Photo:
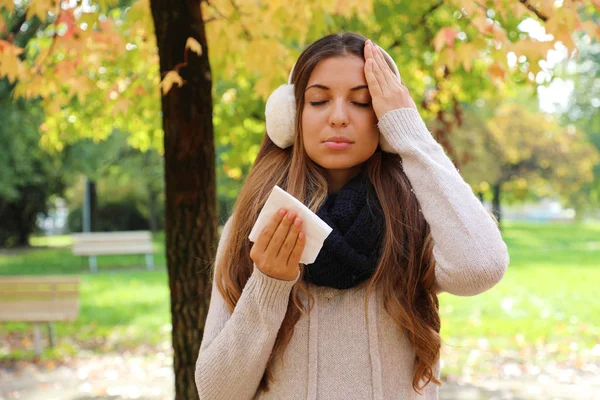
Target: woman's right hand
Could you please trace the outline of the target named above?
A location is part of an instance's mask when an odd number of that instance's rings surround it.
[[[293,212],[281,209],[273,215],[260,234],[250,251],[250,256],[256,265],[262,272],[271,277],[282,280],[294,280],[298,276],[299,270],[299,262],[305,246],[306,236],[304,232],[301,232],[302,220]]]

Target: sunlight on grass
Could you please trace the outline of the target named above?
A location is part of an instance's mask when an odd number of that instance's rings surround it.
[[[56,323],[57,349],[45,349],[44,357],[52,357],[52,354],[66,354],[79,347],[99,351],[112,351],[134,347],[140,344],[155,345],[169,339],[171,318],[167,275],[165,269],[157,271],[143,271],[86,275],[82,276],[80,314],[74,323]],[[19,331],[26,338],[32,336],[32,328],[30,324],[16,323],[0,324],[0,337]],[[0,358],[27,358],[32,356],[33,344],[26,339],[30,351],[25,352],[13,350],[9,353],[0,345]]]
[[[52,236],[32,236],[29,241],[30,245],[33,247],[64,247],[71,246],[73,242],[71,235],[54,235]]]
[[[503,234],[511,256],[511,263],[503,280],[490,291],[474,297],[459,297],[446,294],[440,295],[440,312],[442,320],[442,338],[446,348],[461,350],[479,348],[490,353],[515,349],[521,351],[530,347],[551,349],[548,356],[555,360],[588,350],[600,342],[600,303],[594,294],[600,278],[600,224],[550,224],[505,222]],[[74,353],[83,348],[99,351],[113,351],[145,344],[155,344],[170,339],[170,309],[167,272],[163,266],[153,271],[145,271],[143,256],[108,256],[99,258],[100,273],[92,274],[88,272],[87,259],[72,256],[70,248],[53,247],[48,243],[39,245],[50,247],[0,253],[0,274],[80,274],[82,278],[80,315],[76,322],[56,324],[58,346],[43,353],[46,358],[58,357]],[[27,358],[33,355],[32,327],[29,323],[0,324],[0,337],[9,337],[12,346],[0,345],[0,358]],[[164,235],[154,235],[156,265],[164,265]],[[67,243],[67,238],[59,237],[53,244]],[[452,374],[454,366],[447,365],[445,371]],[[456,366],[465,364],[460,360]]]
[[[509,349],[523,350],[527,348],[545,349],[549,360],[556,360],[588,353],[600,342],[600,304],[597,300],[597,284],[600,280],[600,224],[534,224],[518,222],[505,224],[504,236],[509,248],[511,261],[504,279],[490,291],[474,297],[459,297],[446,294],[440,295],[440,312],[442,319],[442,337],[446,345],[456,349],[484,348],[492,354]],[[452,373],[452,365],[446,371]],[[463,365],[463,359],[457,365]]]
[[[38,244],[28,249],[0,251],[0,275],[39,275],[62,274],[85,274],[89,273],[88,257],[73,256],[71,246],[62,247],[58,244],[71,242],[70,235],[51,237],[35,237],[30,240]],[[145,268],[145,256],[140,254],[127,254],[123,255],[109,255],[97,256],[98,268],[100,272],[109,271],[117,271],[129,268],[140,269]],[[153,233],[154,257],[154,264],[159,267],[166,265],[164,246],[164,233]],[[57,246],[43,247],[45,239]]]

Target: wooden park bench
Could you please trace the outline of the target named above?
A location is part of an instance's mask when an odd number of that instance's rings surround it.
[[[26,322],[34,324],[34,333],[35,353],[38,357],[41,353],[41,337],[40,324],[48,324],[48,332],[50,348],[54,346],[55,339],[54,322],[63,321],[73,321],[77,318],[79,311],[79,276],[0,276],[0,322]]]
[[[122,231],[120,232],[96,232],[72,234],[73,242],[73,246],[72,250],[74,255],[89,257],[89,267],[92,272],[97,272],[97,255],[104,255],[131,254],[145,254],[146,264],[147,269],[154,269],[152,236],[150,231]]]

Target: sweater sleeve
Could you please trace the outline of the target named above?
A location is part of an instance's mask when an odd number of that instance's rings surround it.
[[[266,275],[254,264],[253,271],[244,288],[233,312],[231,314],[213,279],[210,304],[205,325],[204,332],[196,364],[195,381],[200,399],[208,399],[212,400],[249,399],[253,398],[263,375],[276,338],[287,309],[290,292],[298,277],[293,281],[280,280]],[[229,232],[231,221],[230,217],[223,230],[217,251],[215,267],[222,254]]]
[[[377,124],[381,133],[391,148],[401,156],[404,171],[410,181],[422,212],[431,229],[431,234],[434,242],[433,253],[436,262],[435,271],[435,282],[436,290],[464,296],[471,296],[488,290],[501,280],[508,266],[509,258],[507,247],[495,222],[461,176],[441,146],[433,137],[425,125],[417,110],[410,108],[400,108],[384,114]]]

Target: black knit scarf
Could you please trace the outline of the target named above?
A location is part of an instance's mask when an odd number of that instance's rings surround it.
[[[375,271],[379,260],[382,245],[384,225],[384,219],[380,204],[372,185],[363,169],[360,173],[349,181],[339,192],[329,195],[322,207],[318,210],[317,215],[333,229],[331,233],[326,239],[320,252],[313,264],[305,265],[304,280],[319,286],[324,286],[340,289],[345,289],[353,287],[370,278]]]

